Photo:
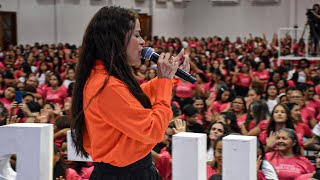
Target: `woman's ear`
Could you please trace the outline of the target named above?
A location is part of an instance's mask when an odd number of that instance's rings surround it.
[[[231,124],[231,120],[230,119],[226,119],[226,125],[230,125]]]

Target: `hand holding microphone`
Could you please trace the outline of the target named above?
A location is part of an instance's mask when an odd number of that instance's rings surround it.
[[[142,50],[141,55],[142,53],[142,59],[149,60],[161,65],[158,68],[158,76],[160,77],[163,75],[169,73],[164,71],[166,71],[171,70],[176,75],[182,79],[192,83],[195,83],[196,79],[193,77],[187,72],[185,72],[190,70],[189,58],[188,56],[184,54],[184,50],[180,50],[182,51],[175,57],[170,57],[170,54],[168,53],[159,55],[153,51],[150,47],[147,47]],[[178,68],[179,66],[184,69],[186,70],[186,71],[182,70],[183,69]],[[172,67],[164,67],[170,65]],[[171,80],[174,75],[172,75]],[[165,64],[164,66],[161,64]]]
[[[158,59],[157,64],[158,77],[161,78],[166,78],[171,79],[174,77],[176,70],[177,72],[178,66],[179,66],[177,62],[173,60],[173,59],[169,53],[161,53]]]

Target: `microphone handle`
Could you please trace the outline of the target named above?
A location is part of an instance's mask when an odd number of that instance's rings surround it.
[[[189,82],[193,84],[196,82],[196,79],[188,73],[179,68],[178,68],[176,73],[174,74],[184,80]],[[159,55],[155,53],[154,52],[150,58],[150,60],[154,62],[155,63],[157,63],[159,56]]]
[[[193,84],[196,82],[196,79],[188,73],[179,68],[178,68],[176,73],[174,74],[176,75],[184,80],[189,82]]]

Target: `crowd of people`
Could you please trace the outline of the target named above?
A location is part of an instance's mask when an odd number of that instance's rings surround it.
[[[156,53],[167,52],[173,55],[177,55],[183,47],[189,55],[191,60],[191,73],[197,80],[195,85],[175,77],[171,105],[174,116],[170,123],[162,142],[155,146],[152,152],[152,158],[163,180],[170,180],[172,176],[172,158],[171,154],[172,144],[172,135],[180,132],[207,133],[207,179],[221,179],[223,162],[222,149],[222,138],[229,134],[257,136],[258,142],[257,173],[258,179],[301,180],[313,178],[320,179],[320,174],[317,170],[320,166],[320,160],[317,152],[320,151],[319,139],[320,133],[320,128],[318,124],[320,120],[320,69],[319,62],[303,59],[296,61],[278,59],[278,50],[283,56],[293,51],[300,55],[304,54],[304,46],[288,35],[279,41],[276,34],[269,43],[263,34],[262,37],[254,37],[250,34],[249,38],[238,38],[233,42],[227,37],[223,39],[217,36],[198,39],[194,37],[187,37],[183,39],[158,37],[146,38],[145,46],[153,47]],[[88,179],[93,169],[92,163],[67,161],[66,133],[70,128],[70,110],[72,99],[72,90],[75,79],[75,68],[81,48],[71,44],[42,44],[36,43],[32,45],[12,45],[6,48],[0,48],[0,124],[4,125],[12,123],[49,123],[54,124],[54,178],[72,180]],[[156,64],[150,61],[143,61],[139,67],[132,67],[138,83],[142,83],[151,80],[157,76]],[[23,94],[21,103],[17,98],[18,91]],[[315,157],[309,156],[310,151],[315,151]],[[16,158],[12,156],[12,163]],[[290,48],[293,41],[294,46]]]

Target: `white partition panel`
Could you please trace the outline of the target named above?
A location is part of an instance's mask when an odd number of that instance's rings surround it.
[[[206,134],[196,133],[183,132],[177,134],[173,136],[172,163],[173,180],[206,180]]]
[[[0,167],[1,165],[0,174],[0,178],[2,175],[2,179],[33,180],[52,180],[53,160],[53,125],[51,124],[22,123],[13,124],[0,127],[0,142],[1,146],[0,151]],[[16,167],[17,173],[16,177],[9,165],[10,154],[17,154],[17,165]]]
[[[71,131],[70,129],[67,133],[67,140],[68,156],[68,160],[73,161],[77,161],[92,162],[92,160],[90,156],[88,157],[90,158],[85,158],[77,155],[72,143],[71,132]]]
[[[255,136],[230,135],[223,138],[223,157],[222,162],[223,160],[223,180],[257,180],[257,172],[256,168],[257,156],[257,141]]]

